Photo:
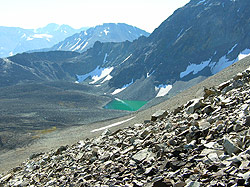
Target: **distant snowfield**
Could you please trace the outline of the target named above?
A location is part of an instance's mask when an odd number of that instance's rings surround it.
[[[196,5],[199,5],[203,3],[204,2],[206,1],[204,0],[199,1]]]
[[[122,64],[128,60],[132,55],[131,53],[129,56],[124,59],[121,63]]]
[[[100,83],[102,84],[107,81],[112,79],[113,77],[111,75],[107,75],[106,78]]]
[[[82,51],[88,44],[88,43],[87,41],[81,49]]]
[[[130,83],[125,85],[121,88],[119,88],[112,92],[111,95],[115,95],[121,92],[131,85],[132,83],[133,85],[133,79]]]
[[[250,49],[246,49],[240,53],[238,57],[238,60],[240,60],[250,55]]]
[[[34,35],[27,37],[27,41],[28,41],[32,40],[36,38],[39,39],[43,39],[44,38],[49,41],[52,37],[53,39],[53,36],[48,34],[34,34]],[[22,38],[27,36],[26,35],[26,34],[22,36]]]
[[[107,34],[111,31],[107,30],[108,29],[110,28],[105,29],[103,32],[106,34],[104,35],[109,35]]]
[[[228,61],[230,60],[226,58],[226,54],[225,56],[222,56],[219,60],[218,62],[211,62],[210,65],[212,74],[215,74],[219,72],[229,66],[238,61],[237,59],[230,61]]]
[[[158,95],[157,93],[156,97],[160,97],[164,96],[172,89],[172,85],[164,85],[162,84],[157,87],[155,87],[155,90],[158,91]]]
[[[202,70],[209,65],[210,61],[210,60],[206,61],[205,61],[200,64],[191,64],[187,67],[185,71],[180,73],[180,78],[182,78],[186,76],[191,73],[196,74]]]
[[[76,75],[78,80],[76,81],[81,82],[82,82],[88,78],[88,77],[92,77],[91,78],[93,81],[90,82],[90,84],[94,84],[100,80],[104,78],[106,78],[101,82],[104,83],[106,81],[111,79],[113,77],[109,75],[112,71],[114,68],[115,67],[101,68],[99,67],[101,66],[97,66],[97,68],[91,72],[84,75]]]
[[[70,49],[71,50],[73,50],[78,44],[81,40],[79,37],[77,41]]]
[[[53,36],[48,34],[35,34],[31,37],[38,38],[53,38]]]
[[[89,83],[92,84],[93,84],[102,79],[106,77],[111,73],[114,68],[115,67],[110,67],[108,68],[104,68],[98,69],[101,71],[97,73],[99,74],[97,74],[92,77],[93,81]],[[108,79],[107,78],[104,82],[109,79],[110,77],[113,78],[110,76],[109,75]]]
[[[228,53],[220,58],[218,62],[212,62],[211,59],[204,61],[199,64],[191,64],[187,67],[185,71],[180,73],[180,78],[182,78],[186,76],[191,73],[196,74],[204,69],[204,68],[209,67],[213,75],[214,74],[215,74],[226,68],[236,62],[250,55],[250,49],[246,49],[241,52],[236,59],[230,61],[227,57],[227,55],[231,53],[235,48],[239,44],[235,44],[228,52]]]

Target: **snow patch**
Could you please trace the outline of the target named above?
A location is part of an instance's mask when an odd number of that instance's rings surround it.
[[[164,85],[162,84],[157,87],[155,87],[155,90],[158,91],[158,95],[157,93],[156,97],[160,97],[164,96],[172,89],[172,85]]]
[[[87,41],[81,49],[82,51],[88,44],[88,43]]]
[[[209,65],[210,69],[211,67],[211,71],[214,75],[215,74],[231,65],[236,62],[250,55],[250,49],[246,49],[244,50],[240,53],[236,59],[230,61],[230,60],[226,58],[226,55],[221,57],[218,62],[211,62]],[[231,53],[238,44],[235,44],[232,48],[227,54]]]
[[[68,41],[65,47],[67,47],[70,43]]]
[[[205,0],[202,0],[200,1],[195,5],[199,5],[205,2]]]
[[[31,37],[36,38],[47,38],[45,39],[53,38],[53,36],[48,34],[35,34]]]
[[[238,60],[240,60],[250,55],[250,49],[246,49],[242,51],[238,56]]]
[[[132,55],[131,53],[127,58],[123,60],[121,64],[122,64],[128,60]]]
[[[90,78],[94,81],[90,82],[90,84],[93,84],[109,75],[114,68],[112,67],[104,68],[100,68],[99,65],[96,69],[91,72],[84,75],[76,75],[78,80],[78,82],[82,82],[89,77],[92,77]]]
[[[121,88],[116,89],[115,91],[111,93],[111,95],[115,95],[121,92],[131,85],[132,83],[133,85],[133,78],[132,81],[128,84],[125,85]]]
[[[250,49],[246,49],[241,52],[236,59],[230,60],[227,57],[227,55],[231,53],[238,45],[239,44],[235,44],[228,52],[227,54],[223,56],[216,62],[211,62],[211,60],[205,61],[200,64],[191,64],[187,67],[185,71],[180,73],[180,78],[182,78],[193,72],[193,74],[195,74],[202,70],[206,67],[209,66],[212,73],[213,74],[215,74],[226,68],[236,62],[250,55]],[[213,54],[215,55],[218,53],[216,52]]]
[[[237,47],[238,44],[235,44],[228,52],[227,54],[229,54],[233,51],[235,47]]]
[[[105,35],[109,35],[108,34],[110,31],[106,29],[103,31],[105,34]]]
[[[178,39],[181,34],[182,34],[183,30],[183,29],[178,33],[177,37]]]
[[[43,39],[44,38],[48,41],[50,41],[51,38],[53,38],[53,36],[48,34],[36,34],[32,35],[32,36],[27,38],[27,39],[25,40],[30,41],[36,38],[37,39]],[[27,35],[23,36],[25,35],[22,36],[24,37]]]
[[[107,52],[104,57],[103,64],[107,62],[106,60],[108,55]]]
[[[230,60],[226,58],[226,54],[225,56],[222,56],[219,60],[218,62],[211,62],[209,65],[209,66],[211,69],[212,74],[215,74],[219,72],[225,68],[231,65],[236,62],[238,58],[234,60],[230,61],[228,61]]]
[[[154,69],[154,71],[150,73],[148,71],[147,75],[147,79],[148,78],[156,71]]]
[[[186,76],[191,73],[196,74],[202,70],[209,65],[209,64],[211,60],[209,59],[208,61],[204,61],[200,64],[191,64],[187,67],[185,71],[180,73],[180,78],[182,78]]]
[[[63,43],[58,49],[59,50],[61,50],[62,46],[63,48]]]
[[[76,46],[72,51],[75,51],[81,48],[81,46],[85,43],[86,44],[84,40],[80,45]]]
[[[106,78],[100,83],[102,84],[107,81],[112,79],[113,77],[111,75],[107,75]]]
[[[98,74],[97,74],[93,76],[92,77],[93,81],[89,83],[92,84],[93,84],[102,79],[106,77],[113,71],[114,67],[110,67],[108,68],[103,68],[99,69],[99,70]]]
[[[25,38],[26,36],[26,34],[23,34],[21,38]]]
[[[69,49],[72,50],[78,45],[78,44],[81,40],[81,38],[76,39],[78,40],[77,43],[76,43]]]
[[[30,41],[34,39],[34,38],[29,37],[25,40]]]

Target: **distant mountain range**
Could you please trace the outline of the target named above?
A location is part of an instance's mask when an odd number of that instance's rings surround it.
[[[122,23],[105,23],[105,24],[90,28],[88,30],[77,33],[72,36],[69,37],[50,48],[46,49],[39,50],[35,50],[36,52],[43,51],[52,51],[56,50],[67,51],[83,52],[92,47],[96,41],[105,42],[122,42],[128,40],[128,41],[132,41],[140,37],[141,36],[149,36],[149,33],[136,27]]]
[[[224,68],[236,62],[250,53],[250,13],[248,10],[250,7],[250,2],[243,0],[191,0],[188,4],[177,10],[166,20],[148,37],[142,36],[132,42],[128,41],[118,43],[116,42],[107,42],[103,43],[99,41],[95,42],[93,47],[82,53],[70,52],[53,52],[37,53],[17,55],[13,57],[4,59],[0,62],[0,66],[2,71],[0,77],[2,85],[9,85],[26,81],[51,80],[86,81],[99,88],[103,93],[112,95],[124,99],[149,100],[155,97],[167,96],[173,90],[182,89],[182,85],[178,84],[179,89],[175,88],[177,83],[183,81],[190,81],[198,77],[204,77],[202,79],[218,72]],[[87,40],[75,35],[71,41],[75,41],[70,44],[67,49],[67,41],[57,45],[57,49],[62,48],[74,51],[85,49]],[[112,31],[103,28],[97,32],[103,36],[108,36]],[[89,31],[84,36],[90,35]],[[129,33],[127,29],[124,33]],[[80,33],[83,37],[84,32]]]
[[[24,29],[16,27],[6,27],[0,26],[0,57],[6,57],[14,55],[18,53],[20,53],[31,50],[51,47],[57,43],[74,34],[83,30],[85,30],[88,28],[75,29],[67,25],[60,25],[52,23],[42,28],[34,29]]]
[[[250,53],[250,13],[248,10],[250,7],[250,2],[242,0],[191,0],[188,4],[177,10],[156,29],[148,38],[142,37],[132,43],[128,42],[118,43],[96,43],[94,47],[86,52],[81,59],[81,63],[86,63],[97,64],[87,73],[82,73],[83,76],[78,76],[79,81],[89,80],[85,77],[89,77],[91,84],[98,77],[102,78],[94,83],[107,88],[107,84],[110,89],[105,91],[119,97],[129,99],[150,99],[154,97],[165,95],[173,90],[177,81],[189,81],[197,77],[207,77],[218,72],[241,59]],[[82,72],[87,72],[85,68]],[[97,63],[96,59],[100,59]],[[106,76],[103,75],[106,71]]]
[[[81,53],[76,51],[89,47],[85,44],[100,35],[107,37],[112,34],[111,27],[103,27],[88,39],[91,34],[88,30],[82,39],[78,34],[71,38],[67,49],[64,41],[58,46],[70,51],[57,51],[24,53],[0,59],[0,85],[2,93],[1,100],[2,111],[0,116],[1,122],[3,142],[22,142],[22,134],[18,140],[13,132],[18,129],[26,133],[34,129],[44,129],[54,126],[76,125],[90,123],[89,118],[100,120],[116,117],[118,111],[102,109],[110,100],[141,100],[150,101],[144,106],[144,109],[163,101],[184,90],[227,67],[250,54],[250,1],[242,0],[191,0],[188,4],[177,10],[168,18],[149,36],[141,36],[133,41],[115,42],[104,42],[96,41],[92,47]],[[236,64],[227,71],[223,71],[220,75],[230,78],[231,71],[236,67],[241,65]],[[25,40],[31,41],[35,40],[36,36],[28,35]],[[124,33],[128,33],[133,30],[124,29]],[[39,31],[46,35],[46,31]],[[249,60],[242,60],[243,64]],[[174,103],[179,103],[178,99]],[[6,136],[7,132],[11,135]],[[241,80],[237,84],[241,84]]]

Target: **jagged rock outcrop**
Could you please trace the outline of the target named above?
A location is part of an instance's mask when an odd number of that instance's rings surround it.
[[[196,100],[189,101],[172,112],[166,112],[166,117],[142,124],[138,124],[112,132],[108,130],[104,131],[101,136],[91,139],[82,140],[71,146],[62,146],[56,150],[45,153],[34,154],[23,164],[0,176],[0,185],[5,186],[101,186],[197,186],[250,186],[250,133],[249,129],[250,121],[250,68],[217,87],[205,88],[203,97]]]

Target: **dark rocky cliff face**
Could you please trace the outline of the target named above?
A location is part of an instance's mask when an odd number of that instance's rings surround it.
[[[147,40],[146,44],[139,46],[125,65],[119,70],[114,72],[115,76],[110,82],[110,85],[117,85],[121,80],[120,76],[126,72],[128,79],[137,78],[153,72],[157,82],[171,84],[180,79],[190,79],[201,74],[207,76],[213,74],[214,71],[212,67],[212,62],[218,63],[220,58],[226,55],[229,61],[234,60],[238,57],[239,53],[250,47],[249,44],[249,28],[250,14],[248,10],[250,3],[242,0],[236,1],[228,1],[208,0],[203,2],[193,0],[185,6],[179,9],[159,26],[150,36]],[[180,73],[185,71],[189,64],[199,64],[209,60],[209,64],[195,75],[190,74],[188,77],[180,77]],[[233,47],[234,49],[230,51]]]

